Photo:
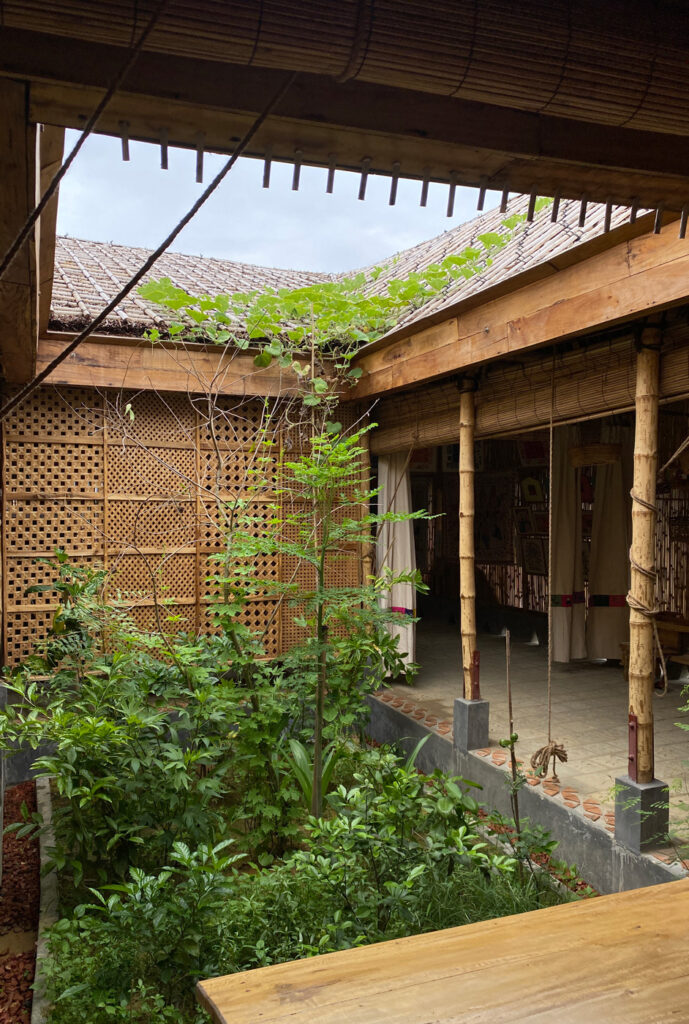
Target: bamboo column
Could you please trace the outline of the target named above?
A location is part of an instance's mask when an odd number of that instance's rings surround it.
[[[631,737],[629,774],[640,783],[650,783],[654,777],[654,739],[653,706],[655,655],[653,615],[655,611],[655,582],[656,481],[658,460],[658,414],[660,349],[661,329],[648,327],[642,333],[642,346],[637,353],[636,374],[634,469],[632,499],[631,585],[628,600],[630,608],[629,703]]]
[[[472,699],[471,675],[473,659],[476,648],[475,571],[474,527],[475,511],[474,482],[474,442],[475,420],[474,381],[464,381],[460,396],[459,451],[459,571],[461,631],[464,699]]]

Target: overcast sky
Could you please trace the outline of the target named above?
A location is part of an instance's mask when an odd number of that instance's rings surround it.
[[[453,218],[446,218],[447,186],[430,185],[427,208],[419,207],[420,182],[400,181],[396,206],[388,206],[389,178],[370,176],[365,201],[358,201],[359,176],[337,171],[333,196],[325,194],[326,170],[303,167],[299,192],[291,191],[292,169],[286,165],[273,164],[270,190],[261,188],[263,163],[242,158],[198,215],[179,237],[173,248],[178,252],[226,258],[260,265],[329,271],[346,270],[369,264],[440,233],[476,215],[477,191],[458,188]],[[141,143],[130,144],[130,162],[122,161],[120,140],[94,135],[86,143],[60,188],[58,231],[74,237],[155,248],[208,183],[225,158],[206,155],[203,186],[195,182],[195,153],[179,149],[169,149],[169,170],[161,171],[159,147]],[[66,149],[72,147],[77,133],[67,132]],[[486,209],[497,204],[497,194],[488,194]]]

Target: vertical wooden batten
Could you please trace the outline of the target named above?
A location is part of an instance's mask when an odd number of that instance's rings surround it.
[[[363,492],[368,492],[371,487],[371,436],[369,430],[361,437],[361,446],[364,452],[361,461],[361,487]],[[372,539],[363,546],[360,568],[361,584],[365,585],[369,577],[373,575],[375,545]],[[370,422],[370,416],[366,414],[360,414],[363,421],[363,426],[368,426]],[[370,510],[367,505],[362,505],[362,515],[367,516]]]
[[[653,710],[655,660],[655,644],[653,616],[656,609],[655,587],[656,581],[655,559],[656,505],[656,482],[658,463],[658,420],[660,349],[662,333],[658,326],[643,329],[636,361],[636,412],[632,506],[631,585],[628,600],[630,610],[629,698],[630,732],[629,776],[638,783],[650,783],[654,778],[654,733]]]
[[[475,563],[474,523],[475,517],[474,476],[475,386],[473,379],[462,382],[460,398],[459,435],[459,568],[463,685],[464,697],[469,701],[472,697],[472,670],[476,648]]]
[[[0,84],[0,179],[2,186],[0,193],[0,258],[8,250],[35,204],[38,187],[36,126],[27,119],[27,86],[21,82],[2,80]],[[35,234],[27,239],[4,274],[0,289],[0,372],[8,383],[23,383],[35,373],[38,328],[37,241]]]

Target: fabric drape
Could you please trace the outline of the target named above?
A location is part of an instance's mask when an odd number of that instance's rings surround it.
[[[617,462],[597,466],[594,493],[591,551],[589,578],[589,606],[587,626],[587,644],[589,657],[597,659],[620,659],[620,644],[628,642],[629,622],[629,611],[626,601],[630,583],[631,499],[629,494],[633,448],[631,428],[603,425],[601,432],[601,442],[621,444],[621,458]]]
[[[553,661],[565,662],[586,657],[586,616],[582,546],[581,486],[581,471],[571,465],[569,450],[578,443],[579,428],[568,426],[555,429],[553,438],[552,523],[552,643]]]
[[[380,526],[376,547],[376,563],[379,574],[388,567],[393,574],[414,571],[416,566],[413,526],[413,520],[397,522],[385,522]],[[412,511],[411,483],[408,456],[404,453],[395,453],[380,457],[378,462],[379,510],[383,512],[408,513]],[[391,635],[399,637],[398,648],[407,663],[415,661],[415,588],[411,583],[396,583],[381,599],[382,606],[401,613],[399,622],[387,624]]]

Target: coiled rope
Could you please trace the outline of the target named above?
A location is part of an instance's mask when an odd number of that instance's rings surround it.
[[[668,681],[666,661],[659,637],[657,622],[657,617],[661,609],[656,605],[650,607],[639,600],[630,590],[627,596],[627,603],[630,608],[640,613],[652,623],[654,641],[660,661],[663,679],[663,687],[661,691],[656,691],[659,696],[665,696],[668,691]],[[656,592],[657,573],[655,569],[649,569],[639,564],[634,558],[630,547],[629,555],[631,567],[647,579],[652,581],[654,593]],[[630,494],[633,502],[657,516],[658,508],[656,504],[646,501],[632,487]]]

